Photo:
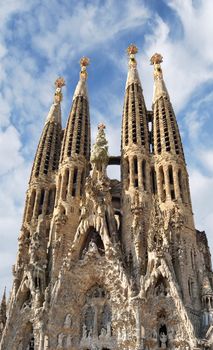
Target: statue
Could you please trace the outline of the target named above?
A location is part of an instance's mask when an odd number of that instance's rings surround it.
[[[67,337],[66,344],[67,348],[68,347],[72,345],[72,339],[71,335],[68,335]]]
[[[167,335],[163,332],[161,334],[160,332],[160,337],[161,347],[162,349],[166,349],[167,347],[167,339],[168,339]]]
[[[102,328],[101,330],[101,334],[99,335],[99,339],[102,340],[104,339],[102,338],[105,338],[107,334],[107,332],[105,328]]]
[[[60,333],[58,336],[58,343],[57,347],[58,349],[63,348],[63,341],[64,337],[65,337],[63,333]]]
[[[88,334],[87,333],[87,328],[85,324],[83,324],[83,338],[86,339]]]
[[[97,175],[98,180],[101,180],[101,178],[106,176],[106,168],[108,161],[108,143],[106,139],[105,132],[104,133],[105,126],[102,122],[98,127],[98,133],[97,135],[95,144],[93,146],[90,159],[92,167],[92,177],[96,178]]]
[[[65,318],[64,325],[65,328],[70,328],[72,323],[72,319],[70,314],[67,314]]]

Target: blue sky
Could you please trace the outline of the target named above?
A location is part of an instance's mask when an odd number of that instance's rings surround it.
[[[153,82],[153,68],[148,62],[154,52],[160,52],[164,58],[163,69],[165,79],[176,114],[181,131],[190,179],[191,193],[196,225],[197,229],[206,230],[212,252],[213,248],[212,228],[213,224],[213,112],[213,47],[212,43],[213,31],[213,0],[127,0],[86,1],[62,0],[7,0],[1,3],[0,23],[0,182],[0,295],[5,285],[11,286],[11,266],[16,262],[17,240],[21,224],[26,188],[35,151],[54,92],[54,82],[57,76],[62,75],[66,81],[62,106],[64,127],[70,109],[73,92],[79,76],[79,58],[84,55],[90,57],[91,63],[88,69],[89,77],[90,114],[94,137],[97,123],[102,121],[106,124],[111,154],[119,154],[120,144],[120,130],[124,91],[127,71],[127,58],[125,50],[130,43],[135,43],[139,49],[137,57],[139,71],[143,87],[147,108],[151,110]],[[109,171],[111,176],[118,174],[118,169],[110,167]]]

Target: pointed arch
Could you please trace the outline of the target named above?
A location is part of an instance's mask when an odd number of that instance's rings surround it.
[[[80,258],[83,258],[87,251],[91,249],[97,249],[97,251],[101,256],[105,254],[105,250],[104,245],[102,239],[100,235],[93,226],[90,226],[85,236],[85,238],[80,251]]]

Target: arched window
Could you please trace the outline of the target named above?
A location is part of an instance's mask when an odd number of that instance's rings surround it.
[[[134,175],[134,187],[137,188],[138,186],[138,162],[137,157],[134,157],[133,159]]]
[[[69,169],[66,169],[64,174],[62,186],[62,200],[64,200],[64,202],[67,198],[68,191],[69,175]]]
[[[76,196],[77,188],[77,180],[78,172],[78,168],[75,167],[74,170],[73,180],[72,191],[72,196],[74,197]]]
[[[151,189],[153,194],[156,194],[157,192],[157,188],[156,177],[156,173],[154,167],[152,167],[151,170],[150,174],[151,180]]]
[[[41,213],[42,214],[43,207],[45,194],[45,190],[43,189],[41,189],[40,197],[38,211],[38,217]]]
[[[160,191],[160,197],[162,202],[165,202],[166,198],[165,182],[164,172],[163,169],[162,165],[159,169],[159,175]]]
[[[48,215],[52,213],[54,208],[55,198],[56,189],[55,186],[53,188],[49,190],[48,199],[47,205],[47,209],[46,214]]]
[[[169,180],[170,186],[171,199],[174,200],[175,198],[174,182],[173,175],[173,170],[171,164],[168,169]]]
[[[30,200],[29,203],[28,211],[27,216],[27,221],[29,222],[31,219],[33,214],[35,202],[36,194],[36,190],[33,190],[31,194]]]

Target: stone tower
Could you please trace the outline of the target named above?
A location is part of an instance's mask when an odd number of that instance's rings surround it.
[[[89,103],[86,83],[89,60],[84,57],[80,60],[81,67],[80,78],[75,90],[66,128],[62,131],[60,105],[62,97],[63,78],[57,78],[55,96],[40,139],[31,174],[19,242],[18,257],[13,269],[14,279],[11,295],[6,308],[6,298],[4,294],[0,309],[0,350],[54,350],[59,349],[78,350],[110,350],[114,349],[139,350],[157,350],[161,349],[180,350],[213,349],[213,277],[211,265],[211,258],[205,233],[196,230],[194,225],[187,170],[179,130],[161,68],[162,58],[161,54],[154,54],[151,59],[154,69],[154,90],[152,111],[147,110],[144,99],[135,56],[138,50],[134,44],[128,48],[129,64],[125,93],[122,122],[121,155],[112,158],[108,153],[108,144],[105,133],[105,124],[99,124],[95,142],[90,153],[90,134]],[[121,164],[121,181],[109,179],[107,175],[107,164]]]

